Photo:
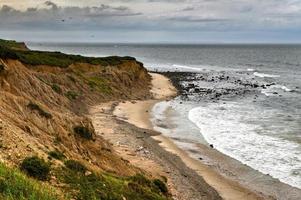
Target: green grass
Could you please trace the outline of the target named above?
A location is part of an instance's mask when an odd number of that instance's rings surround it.
[[[56,150],[48,152],[48,155],[52,158],[59,160],[62,160],[66,158],[66,157],[63,153],[58,150]]]
[[[92,89],[96,89],[100,92],[104,93],[109,94],[113,91],[112,90],[107,82],[107,80],[106,80],[101,77],[90,77],[89,79],[88,77],[89,84]]]
[[[18,43],[13,41],[0,40],[0,58],[15,59],[20,61],[23,63],[35,66],[39,65],[58,66],[56,67],[66,68],[72,64],[79,63],[86,63],[94,65],[111,66],[120,64],[124,61],[129,60],[136,61],[135,58],[129,57],[122,57],[114,56],[98,58],[96,57],[86,57],[78,55],[72,55],[66,54],[59,52],[33,51],[29,50],[24,51],[24,49],[20,50],[22,43]]]
[[[57,200],[62,199],[56,193],[54,189],[49,186],[43,185],[38,181],[32,179],[28,177],[16,169],[12,169],[5,166],[4,164],[0,163],[0,199],[7,200]]]
[[[78,96],[79,96],[77,92],[73,91],[69,91],[67,92],[66,92],[65,96],[70,100],[76,100]]]
[[[28,50],[25,44],[21,42],[17,42],[13,40],[4,40],[0,39],[0,45],[11,49],[26,50]]]
[[[131,200],[166,200],[171,199],[165,194],[163,194],[157,186],[153,182],[142,175],[137,175],[133,177],[120,177],[105,173],[99,174],[93,172],[87,175],[81,171],[73,170],[66,167],[57,171],[58,176],[61,181],[67,184],[65,190],[70,193],[73,198],[79,200],[122,200],[125,198]]]
[[[56,84],[52,84],[52,86],[51,86],[54,91],[59,94],[62,94],[62,90],[60,86]]]

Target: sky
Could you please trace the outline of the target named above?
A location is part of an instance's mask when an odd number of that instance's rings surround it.
[[[301,0],[50,0],[0,0],[0,38],[28,41],[69,42],[114,42],[163,43],[301,43]]]

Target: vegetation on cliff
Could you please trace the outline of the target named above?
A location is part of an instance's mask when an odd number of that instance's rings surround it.
[[[104,57],[86,57],[78,55],[72,55],[66,54],[59,52],[34,51],[27,49],[24,43],[19,43],[14,41],[0,40],[0,58],[9,59],[13,59],[18,60],[25,64],[34,65],[32,66],[39,65],[43,65],[60,67],[65,68],[72,64],[79,63],[87,63],[93,65],[100,65],[104,66],[115,65],[121,64],[124,61],[136,61],[136,59],[131,57],[120,57],[116,56]]]

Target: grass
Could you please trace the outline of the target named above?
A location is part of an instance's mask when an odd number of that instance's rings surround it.
[[[4,40],[0,39],[0,45],[11,49],[22,50],[28,50],[25,44],[21,42],[17,42],[12,40]]]
[[[28,177],[16,169],[12,169],[8,167],[1,163],[0,164],[0,199],[7,200],[62,200],[62,198],[57,195],[54,189],[49,186],[44,185],[39,182]]]
[[[70,100],[76,100],[78,96],[79,96],[77,92],[73,91],[69,91],[64,95]]]
[[[48,154],[50,157],[58,160],[62,160],[66,158],[64,154],[58,150],[53,150],[55,151],[50,151]]]
[[[51,86],[54,91],[59,94],[62,94],[62,90],[60,86],[56,84],[54,84]]]
[[[108,81],[100,77],[91,77],[89,78],[88,79],[89,84],[92,89],[96,89],[101,92],[104,93],[108,94],[112,92],[112,90],[107,82]]]
[[[165,194],[161,193],[160,190],[153,182],[142,175],[137,175],[133,177],[120,177],[105,173],[99,174],[91,172],[91,173],[87,175],[80,170],[71,169],[67,167],[63,167],[63,168],[57,171],[57,175],[63,183],[67,184],[65,190],[70,193],[73,198],[79,200],[121,200],[125,199],[134,200],[167,200],[170,198]]]
[[[87,170],[87,168],[82,164],[78,161],[74,160],[68,160],[65,162],[65,166],[69,169],[73,171],[81,173],[85,173]]]
[[[96,57],[86,57],[78,55],[71,55],[58,52],[35,51],[27,50],[25,52],[24,48],[25,47],[21,48],[23,43],[18,43],[14,41],[0,40],[0,58],[15,59],[20,61],[23,63],[35,66],[38,65],[43,65],[54,66],[64,68],[66,68],[71,65],[77,63],[86,63],[94,65],[109,66],[121,64],[124,61],[133,60],[131,61],[136,61],[136,59],[131,57],[122,57],[114,56],[98,58]]]
[[[40,116],[45,117],[47,119],[51,119],[52,117],[53,116],[49,113],[45,111],[38,105],[32,102],[30,102],[27,106],[28,108],[34,111],[37,111],[38,112]]]

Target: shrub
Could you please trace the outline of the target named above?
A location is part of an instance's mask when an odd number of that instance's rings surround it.
[[[159,179],[154,179],[156,180],[153,180],[154,185],[164,194],[167,194],[168,190],[168,189],[165,183]]]
[[[53,116],[49,113],[45,111],[38,105],[34,103],[30,102],[27,106],[28,108],[34,111],[37,111],[39,114],[40,115],[43,117],[48,118],[46,119],[51,119],[52,117]]]
[[[74,132],[80,136],[80,137],[90,140],[94,139],[93,138],[93,134],[88,128],[81,126],[77,126],[75,127],[74,128]]]
[[[50,165],[44,161],[44,160],[37,157],[38,156],[32,156],[34,157],[29,157],[25,158],[21,164],[21,170],[25,172],[30,176],[39,180],[47,180],[48,176],[50,172]]]
[[[69,91],[65,94],[66,96],[69,100],[73,100],[77,99],[78,95],[76,92],[72,91]]]
[[[76,172],[85,173],[87,169],[85,166],[78,161],[74,160],[68,160],[65,162],[65,166],[69,169]]]
[[[151,181],[144,176],[145,175],[139,174],[134,175],[136,176],[131,177],[131,180],[134,182],[140,184],[138,185],[149,186],[151,185]]]
[[[62,90],[59,85],[55,84],[54,85],[53,83],[52,88],[56,93],[61,94],[62,94]]]
[[[51,151],[48,153],[50,157],[51,157],[58,160],[63,160],[65,157],[65,155],[61,152],[57,150],[53,150],[55,151]]]

